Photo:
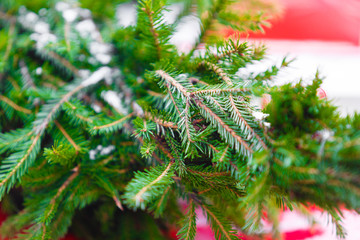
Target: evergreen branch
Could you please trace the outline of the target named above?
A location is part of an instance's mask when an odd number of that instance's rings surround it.
[[[155,73],[167,82],[171,84],[173,86],[179,91],[186,97],[189,97],[190,95],[190,94],[186,88],[184,87],[177,81],[167,73],[165,71],[161,70],[156,70]]]
[[[96,166],[104,166],[108,163],[114,159],[114,155],[111,155],[106,158],[102,160],[97,163],[96,162]]]
[[[28,88],[29,87],[34,88],[36,87],[34,83],[34,81],[29,72],[29,70],[24,60],[22,58],[19,62],[20,70],[22,76],[22,80],[24,88]]]
[[[65,137],[74,148],[75,148],[77,154],[78,153],[79,153],[81,149],[74,141],[66,131],[60,123],[56,120],[54,122],[59,129]]]
[[[220,104],[215,98],[211,96],[207,96],[208,100],[209,98],[211,102],[212,101],[222,112],[222,113],[226,115],[226,113],[224,109]]]
[[[170,88],[169,83],[166,84],[166,85],[168,89],[168,92],[173,103],[180,117],[181,113],[178,106],[177,105],[177,104],[174,98]]]
[[[108,124],[100,126],[97,126],[93,127],[93,130],[97,130],[105,128],[108,128],[113,126],[124,121],[134,115],[132,114],[134,113],[130,113],[130,114],[118,120]]]
[[[186,152],[189,148],[189,144],[193,143],[194,141],[192,136],[195,134],[195,130],[193,126],[190,122],[189,110],[190,108],[189,99],[187,99],[186,102],[186,106],[182,113],[181,114],[181,119],[179,123],[179,128],[181,129],[181,133],[183,138],[183,144],[187,143]]]
[[[9,81],[16,91],[20,91],[21,89],[19,85],[18,84],[15,79],[10,76],[8,76],[7,80]]]
[[[57,61],[62,65],[73,73],[77,76],[79,76],[79,70],[74,66],[66,59],[59,55],[53,51],[46,51],[46,54],[51,58]]]
[[[213,85],[200,90],[195,90],[197,91],[190,92],[190,96],[198,96],[209,95],[211,96],[218,95],[226,93],[235,93],[248,92],[251,90],[247,88],[242,87],[244,86],[239,87],[235,87],[227,88],[228,84],[227,83],[225,84]]]
[[[207,67],[220,77],[225,83],[231,86],[233,84],[231,80],[223,70],[215,64],[214,64],[210,62],[204,61],[200,63],[200,64]]]
[[[222,218],[219,213],[217,213],[214,209],[210,209],[210,207],[205,205],[206,204],[201,204],[201,206],[205,212],[207,216],[213,230],[217,238],[221,240],[223,239],[230,240],[239,239],[234,235],[234,231],[231,228],[231,226],[226,220],[222,219]]]
[[[156,138],[157,142],[157,147],[167,156],[169,160],[173,160],[174,159],[172,155],[161,142],[157,139]]]
[[[149,20],[151,34],[152,34],[154,40],[154,44],[157,51],[157,59],[161,59],[161,48],[159,39],[159,35],[156,30],[154,22],[153,17],[154,12],[151,10],[149,5],[148,4],[144,4],[144,6],[141,10],[145,12]]]
[[[43,230],[42,232],[42,236],[41,240],[45,240],[47,236],[46,235],[47,231],[45,223],[42,223],[41,226]]]
[[[210,9],[204,13],[204,17],[201,16],[202,20],[201,18],[202,25],[201,32],[199,37],[195,44],[195,45],[190,52],[189,55],[191,57],[200,44],[203,42],[205,35],[206,37],[206,32],[209,30],[214,19],[216,19],[219,12],[225,7],[226,3],[229,0],[215,0],[211,9]]]
[[[30,146],[28,148],[25,152],[21,151],[15,153],[11,155],[6,159],[2,161],[0,168],[0,174],[1,172],[0,179],[1,179],[0,186],[0,200],[6,191],[9,191],[14,184],[17,178],[20,178],[25,172],[26,166],[30,165],[30,163],[34,160],[36,156],[39,151],[40,145],[40,139],[41,135],[37,134],[31,142]],[[19,156],[21,158],[18,160]]]
[[[204,110],[206,114],[204,114],[204,116],[211,120],[212,123],[217,125],[222,128],[234,139],[243,147],[249,152],[252,153],[253,151],[249,146],[245,140],[244,140],[231,128],[216,114],[209,108],[200,101],[196,100],[197,105],[202,109]],[[226,139],[227,137],[228,136],[218,129],[218,132]],[[237,145],[234,143],[230,144],[234,146],[238,149]]]
[[[124,123],[124,122],[130,118],[135,114],[133,113],[131,113],[123,117],[122,118],[107,124],[98,126],[95,126],[90,129],[90,131],[92,134],[101,133],[108,133],[113,132],[119,130]]]
[[[150,210],[153,212],[155,218],[162,216],[162,215],[165,210],[169,197],[169,191],[171,190],[171,186],[168,186],[161,195],[159,199],[155,201],[149,209]]]
[[[79,114],[76,114],[76,118],[77,117],[82,120],[86,122],[93,123],[93,120],[91,118],[85,117]]]
[[[144,171],[146,172],[137,172],[126,188],[124,198],[127,204],[134,209],[138,208],[145,209],[149,202],[163,194],[167,187],[173,182],[172,178],[173,172],[172,167],[174,163],[173,160],[166,165],[165,170],[163,166],[158,166]]]
[[[180,240],[192,240],[195,238],[196,232],[196,218],[195,205],[193,199],[190,199],[188,208],[188,212],[187,214],[182,221],[183,227],[178,231],[177,236],[178,236]]]
[[[38,133],[43,133],[43,132],[50,122],[55,116],[55,115],[59,110],[63,103],[67,102],[72,96],[85,87],[84,85],[80,85],[78,86],[69,92],[67,93],[53,106],[49,104],[49,107],[51,107],[51,109],[44,119],[41,119],[41,124],[35,127],[35,132]]]
[[[231,39],[229,39],[225,45],[225,50],[224,47],[221,49],[220,50],[221,54],[218,54],[214,55],[215,59],[218,61],[226,57],[230,57],[231,55],[236,53],[241,56],[245,56],[243,52],[247,49],[247,45],[246,42],[245,42],[241,44],[237,40],[236,43]]]
[[[0,100],[4,102],[10,106],[15,110],[26,114],[32,114],[32,111],[28,109],[24,108],[20,106],[19,106],[8,98],[2,95],[0,95]]]
[[[134,200],[137,202],[139,202],[143,201],[143,196],[148,190],[150,188],[161,180],[168,172],[173,164],[173,162],[170,162],[166,168],[156,179],[145,186],[134,196]]]
[[[118,196],[114,195],[113,194],[113,199],[115,203],[115,204],[119,209],[123,211],[124,209]]]
[[[3,58],[3,62],[6,62],[9,56],[14,42],[12,36],[13,38],[12,34],[13,35],[15,31],[15,22],[12,21],[10,24],[9,32],[8,34],[9,38],[5,52]]]
[[[43,109],[50,110],[48,111],[38,113],[37,119],[34,123],[35,138],[27,144],[23,145],[21,150],[11,155],[6,159],[2,163],[0,167],[1,172],[0,179],[1,179],[0,186],[0,197],[1,199],[5,192],[10,190],[10,189],[15,183],[17,179],[24,175],[26,171],[34,160],[40,149],[40,141],[45,129],[49,125],[50,121],[54,119],[56,114],[59,110],[63,103],[69,100],[69,98],[82,89],[101,80],[104,76],[98,72],[102,69],[100,69],[83,82],[78,86],[69,92],[62,96],[60,100],[54,105],[50,103],[44,106]]]
[[[223,161],[229,148],[229,145],[227,145],[220,158],[218,161],[220,162],[224,162]]]
[[[146,118],[164,127],[175,129],[178,129],[178,127],[175,123],[167,121],[164,120],[154,116],[148,112],[145,112],[144,114]]]
[[[238,121],[239,125],[244,124],[252,133],[261,144],[264,149],[267,150],[268,148],[264,141],[261,138],[242,116],[238,108],[236,107],[235,102],[231,93],[229,97],[230,102],[235,114],[236,114],[237,118],[234,119],[237,119],[238,117]]]
[[[33,134],[33,131],[31,131],[27,129],[19,129],[17,130],[11,131],[7,133],[0,133],[0,153],[3,153],[10,150],[16,149],[17,145],[24,142],[29,137]]]
[[[46,213],[44,214],[43,221],[44,224],[48,225],[51,220],[51,216],[57,204],[56,203],[56,202],[60,196],[72,182],[75,178],[79,175],[80,165],[79,165],[72,169],[73,173],[68,177],[60,187],[57,192],[55,196],[51,199],[49,205],[46,210]]]
[[[190,143],[194,142],[194,139],[193,141],[190,133],[190,126],[189,121],[190,123],[189,114],[189,108],[190,108],[189,104],[189,100],[186,101],[186,106],[184,112],[184,121],[186,128],[187,139],[188,139]]]
[[[161,206],[164,200],[166,195],[170,189],[170,185],[169,187],[167,187],[163,194],[162,194],[160,199],[159,200],[157,204],[157,208],[158,210]]]

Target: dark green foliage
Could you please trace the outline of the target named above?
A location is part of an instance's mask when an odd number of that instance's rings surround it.
[[[234,39],[222,40],[206,46],[204,51],[197,50],[198,44],[211,41],[217,26],[228,26],[242,30],[261,29],[265,19],[263,15],[247,11],[243,14],[235,14],[232,9],[234,1],[198,0],[186,0],[174,23],[168,24],[163,15],[175,1],[105,1],[99,2],[80,0],[79,5],[37,0],[32,2],[18,1],[0,1],[0,8],[0,131],[0,197],[3,201],[2,207],[15,212],[1,227],[1,236],[24,239],[60,239],[69,229],[83,239],[169,239],[171,231],[177,227],[179,239],[194,239],[196,232],[196,209],[202,209],[217,239],[238,239],[235,227],[248,234],[260,234],[263,211],[268,212],[268,219],[274,224],[273,237],[278,238],[278,215],[282,208],[299,209],[308,204],[315,204],[330,214],[339,236],[346,235],[341,223],[340,205],[357,212],[360,208],[359,170],[360,148],[360,114],[342,118],[328,100],[317,98],[316,92],[322,82],[317,75],[310,86],[298,84],[270,88],[268,82],[291,62],[286,59],[278,66],[245,79],[235,73],[265,56],[265,48]],[[170,39],[185,16],[197,15],[203,24],[201,32],[189,53],[179,53]],[[127,2],[137,10],[136,26],[119,26],[115,21],[116,4]],[[266,93],[271,94],[272,100],[263,113],[252,101]],[[47,36],[54,41],[42,42],[37,37],[44,37],[42,31],[46,31]],[[75,19],[65,13],[63,8],[77,12]],[[181,211],[181,202],[189,204],[185,216]],[[50,29],[37,29],[39,23]],[[247,0],[254,4],[259,1]]]

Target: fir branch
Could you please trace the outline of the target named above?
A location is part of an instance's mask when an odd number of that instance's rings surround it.
[[[218,161],[220,162],[224,162],[223,161],[226,155],[229,148],[229,145],[227,145],[222,154],[221,155],[221,156]]]
[[[160,196],[173,181],[171,178],[173,173],[172,167],[174,163],[173,161],[170,161],[165,168],[162,166],[155,167],[145,171],[144,173],[140,172],[137,172],[126,188],[124,197],[127,204],[134,209],[139,208],[144,209],[148,205],[150,201],[159,196]]]
[[[177,81],[167,73],[165,71],[161,70],[156,70],[155,73],[163,79],[168,83],[169,83],[173,86],[180,92],[184,95],[182,96],[189,97],[190,95],[190,94],[186,88],[184,87]]]
[[[238,39],[235,43],[232,39],[230,39],[226,42],[225,46],[221,46],[221,47],[218,52],[220,52],[220,54],[216,53],[218,54],[214,55],[215,59],[218,61],[226,57],[230,57],[232,55],[236,53],[241,56],[244,56],[244,52],[247,48],[247,46],[246,42],[240,44]]]
[[[41,135],[37,134],[31,141],[28,148],[22,151],[21,150],[11,155],[6,159],[2,161],[0,168],[1,173],[0,178],[1,182],[0,183],[0,200],[6,192],[9,191],[16,181],[16,179],[21,177],[25,173],[26,169],[30,164],[30,163],[34,161],[36,156],[40,149],[40,143]],[[23,146],[27,147],[27,143]]]
[[[231,80],[223,70],[215,64],[212,63],[207,61],[204,61],[200,63],[200,64],[207,67],[220,77],[225,83],[231,86],[233,84]]]
[[[223,134],[223,132],[219,130],[218,131],[225,139],[229,136],[236,140],[240,145],[240,146],[245,148],[248,152],[252,153],[253,151],[249,146],[245,140],[244,140],[231,128],[216,114],[209,108],[200,101],[196,100],[197,105],[207,114],[203,114],[206,118],[210,119],[213,124],[224,129],[228,134]],[[237,150],[240,149],[236,146],[239,146],[233,142],[230,142],[232,146],[236,148]]]
[[[71,71],[74,75],[79,76],[79,70],[74,66],[66,59],[61,56],[53,51],[46,51],[45,54],[52,59],[58,62],[67,69]]]
[[[178,231],[177,236],[178,236],[180,240],[192,240],[195,238],[196,232],[196,218],[195,205],[193,199],[190,199],[189,201],[188,212],[187,214],[182,221],[182,223],[183,227]]]
[[[159,149],[166,155],[169,160],[173,160],[174,159],[172,155],[161,142],[157,139],[157,145],[158,149]]]
[[[13,150],[17,148],[18,144],[20,144],[27,140],[33,133],[34,132],[27,129],[19,129],[5,133],[0,133],[0,153],[3,153],[7,151]]]
[[[160,208],[164,201],[166,195],[169,191],[170,190],[170,186],[167,188],[166,189],[163,194],[162,194],[160,199],[159,200],[157,204],[157,209],[161,209]]]
[[[35,88],[36,86],[35,87],[34,81],[29,72],[29,70],[24,60],[21,60],[19,61],[20,71],[22,75],[22,79],[24,88],[29,88],[27,87]]]
[[[92,134],[103,133],[108,133],[113,132],[120,129],[124,122],[130,118],[135,114],[133,113],[131,113],[123,117],[122,118],[107,124],[98,126],[95,126],[90,129],[90,131]]]
[[[188,151],[189,149],[189,145],[192,143],[194,143],[193,137],[191,137],[195,135],[195,130],[193,126],[190,121],[190,108],[189,99],[187,99],[186,102],[186,106],[181,115],[180,114],[181,119],[179,123],[179,127],[181,130],[181,132],[183,140],[183,144],[187,144],[187,146],[184,151]]]
[[[19,85],[18,84],[15,79],[10,76],[8,76],[7,80],[9,81],[16,91],[20,91],[21,89]]]
[[[164,120],[152,115],[151,113],[147,112],[144,113],[144,114],[146,118],[162,126],[167,128],[178,129],[178,127],[175,123],[167,121]]]
[[[9,56],[12,48],[13,46],[14,41],[13,38],[15,36],[13,36],[15,32],[15,22],[11,21],[10,24],[8,35],[8,39],[9,39],[7,43],[7,45],[3,58],[3,62],[7,62]]]
[[[59,129],[65,137],[74,148],[75,148],[77,154],[78,153],[79,153],[81,149],[82,148],[78,146],[66,131],[60,123],[56,120],[54,122]]]
[[[60,187],[57,192],[55,196],[51,199],[48,207],[47,208],[45,214],[44,212],[43,220],[42,220],[45,225],[48,225],[50,222],[52,218],[51,215],[53,215],[53,212],[57,204],[57,201],[60,196],[67,188],[79,174],[80,169],[80,165],[77,165],[76,167],[72,169],[72,173],[73,172],[64,182]]]
[[[212,7],[205,12],[201,18],[202,26],[200,35],[191,51],[190,50],[189,56],[193,56],[193,55],[195,51],[203,41],[205,37],[208,30],[210,29],[213,22],[217,17],[217,16],[221,10],[225,7],[228,1],[229,0],[215,0],[213,3]]]
[[[215,235],[216,235],[217,239],[222,240],[222,239],[231,240],[238,239],[234,234],[234,230],[231,229],[231,225],[225,220],[224,220],[221,215],[212,208],[211,207],[204,204],[201,204],[202,209],[203,209],[207,216],[209,223],[210,223]]]
[[[143,201],[143,196],[148,190],[150,188],[157,183],[165,176],[166,176],[168,172],[173,164],[173,162],[170,162],[163,172],[159,175],[156,179],[145,186],[134,196],[134,200],[137,202],[139,202]]]
[[[174,98],[170,88],[169,83],[166,84],[166,85],[168,89],[168,94],[169,94],[172,101],[180,117],[181,114],[180,110]]]
[[[235,114],[232,115],[235,115],[236,113],[236,116],[238,120],[239,125],[244,124],[245,124],[246,128],[250,130],[251,132],[261,144],[263,148],[263,149],[267,150],[268,148],[265,142],[264,141],[255,131],[248,123],[246,119],[245,120],[239,110],[235,104],[234,98],[233,97],[231,93],[229,97],[229,98],[232,108],[233,109]]]
[[[156,32],[155,24],[153,19],[153,15],[154,13],[150,8],[151,1],[150,0],[150,4],[143,4],[144,7],[140,10],[144,11],[148,18],[150,26],[149,27],[154,40],[154,44],[157,51],[156,50],[157,55],[157,59],[161,59],[161,48],[159,39],[159,35],[157,31]]]
[[[19,112],[21,112],[27,114],[32,114],[32,111],[23,107],[20,106],[15,103],[8,98],[2,95],[0,95],[0,101],[2,101],[9,105],[10,106],[15,110]]]
[[[207,100],[208,99],[214,103],[222,112],[222,113],[226,115],[227,114],[224,109],[221,105],[215,98],[211,96],[207,96]]]
[[[113,199],[115,203],[115,204],[119,209],[123,211],[124,209],[118,196],[114,195],[113,194]]]
[[[249,88],[245,88],[244,89],[243,84],[236,86],[235,87],[232,83],[231,86],[233,86],[229,88],[227,82],[226,84],[212,85],[208,87],[206,87],[202,89],[191,92],[190,91],[190,96],[213,96],[222,94],[227,93],[241,93],[250,92],[250,90]]]
[[[35,122],[37,123],[38,121],[41,122],[41,123],[35,126],[35,132],[38,133],[43,133],[45,129],[53,118],[54,118],[56,114],[59,110],[62,105],[66,102],[75,94],[81,90],[85,87],[84,85],[80,85],[76,87],[69,92],[62,96],[61,98],[54,106],[49,104],[50,109],[51,108],[50,112],[46,115],[46,117]]]

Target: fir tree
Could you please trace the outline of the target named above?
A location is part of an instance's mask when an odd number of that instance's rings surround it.
[[[174,1],[140,0],[136,2],[115,1],[19,1],[3,0],[0,4],[0,82],[0,129],[0,195],[3,209],[13,214],[1,227],[1,236],[16,237],[27,239],[59,239],[70,229],[83,239],[166,239],[171,228],[177,226],[179,239],[194,239],[196,231],[196,208],[202,209],[217,239],[238,239],[238,230],[248,234],[259,234],[260,221],[265,210],[269,213],[267,218],[274,224],[273,235],[278,238],[276,215],[284,208],[301,209],[310,204],[316,204],[330,215],[339,237],[345,237],[345,231],[342,227],[340,205],[359,212],[360,126],[360,115],[341,117],[331,102],[317,97],[316,92],[322,81],[317,74],[311,85],[305,86],[301,84],[270,87],[269,81],[291,62],[286,59],[278,66],[259,74],[244,78],[238,75],[237,71],[263,58],[265,49],[237,39],[220,40],[213,31],[220,26],[229,26],[240,31],[261,30],[268,16],[250,10],[239,14],[231,9],[235,1],[205,0],[185,0],[173,24],[165,21],[164,15]],[[179,53],[170,40],[178,27],[189,14],[198,16],[202,24],[198,39],[189,54]],[[115,20],[115,5],[126,2],[117,8],[135,8],[137,17],[135,25],[119,26]],[[264,111],[252,102],[267,92],[273,99]],[[200,43],[208,43],[205,51],[196,50]],[[247,4],[251,6],[261,1],[249,0]],[[188,208],[183,211],[180,202],[185,202]]]

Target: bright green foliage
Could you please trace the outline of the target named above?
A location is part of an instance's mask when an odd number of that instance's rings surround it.
[[[0,1],[0,155],[0,198],[6,203],[2,206],[19,204],[19,210],[1,226],[1,236],[16,237],[27,239],[59,239],[70,230],[82,239],[168,239],[170,230],[177,227],[179,239],[194,239],[196,232],[196,209],[202,209],[217,239],[238,239],[235,227],[247,234],[261,234],[261,219],[265,210],[274,227],[273,236],[278,239],[278,214],[284,208],[301,209],[308,204],[315,204],[330,214],[339,236],[344,236],[345,232],[341,225],[340,205],[352,210],[360,210],[359,182],[360,168],[360,114],[342,118],[328,100],[317,98],[316,91],[322,82],[317,75],[312,85],[305,86],[301,84],[270,87],[268,82],[292,62],[285,58],[282,63],[256,75],[244,78],[237,74],[238,70],[262,59],[265,53],[265,46],[255,46],[243,41],[231,39],[213,42],[217,27],[229,26],[239,30],[261,30],[265,20],[264,15],[247,11],[243,14],[236,14],[232,8],[235,1],[206,0],[166,1],[143,0],[135,1],[49,1]],[[202,24],[200,33],[189,53],[180,53],[170,40],[182,22],[191,15],[198,17]],[[123,26],[116,22],[116,7],[137,11],[134,24]],[[184,3],[173,23],[168,23],[163,16],[176,3]],[[271,94],[272,100],[263,112],[253,102],[265,93]],[[198,50],[199,43],[209,43],[204,50]],[[183,203],[188,204],[187,213],[182,213]],[[259,0],[247,0],[254,4]]]
[[[169,163],[166,167],[160,166],[156,167],[144,172],[137,172],[134,177],[132,181],[127,185],[126,190],[126,194],[124,195],[125,201],[129,207],[136,209],[138,208],[145,209],[148,204],[154,199],[161,195],[169,184],[172,184],[173,169],[172,167],[173,163]]]
[[[188,207],[188,212],[184,218],[183,221],[183,227],[179,230],[178,235],[179,235],[179,239],[185,240],[194,239],[194,238],[196,234],[196,218],[195,205],[191,199],[189,206]]]

